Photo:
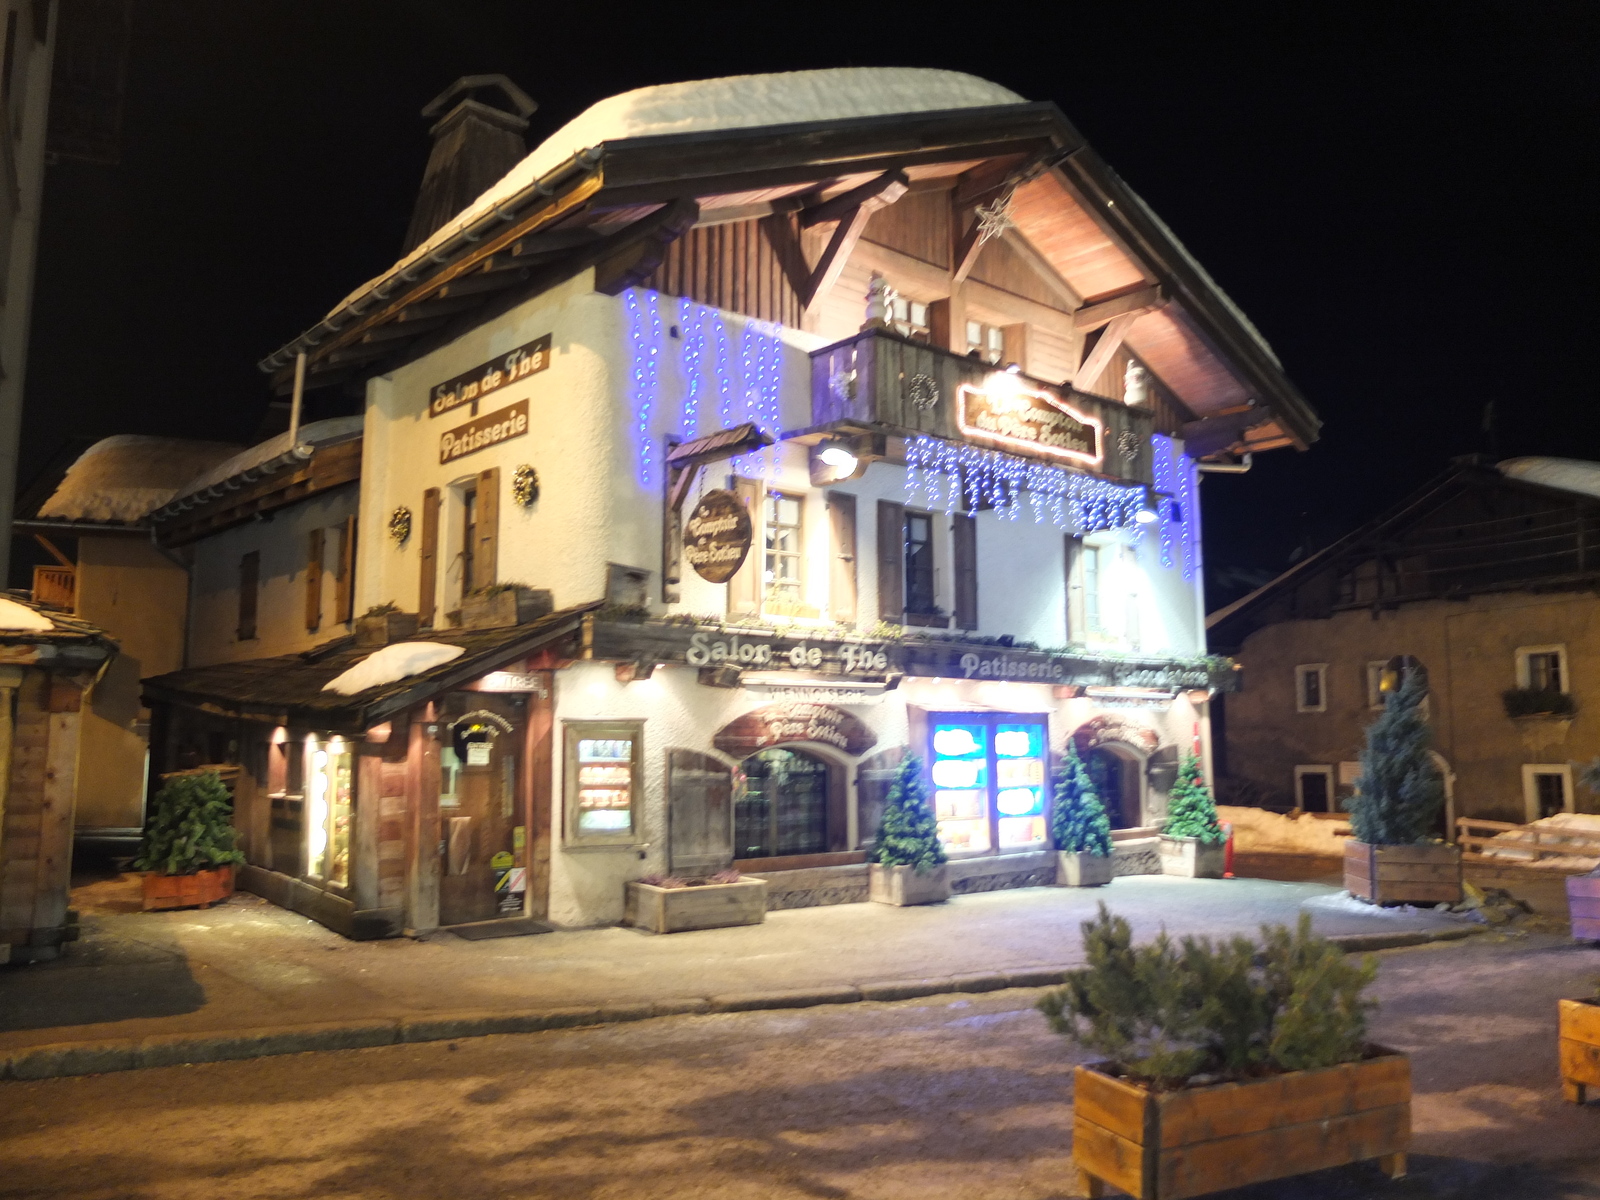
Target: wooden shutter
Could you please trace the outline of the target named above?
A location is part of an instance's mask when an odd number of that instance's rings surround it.
[[[879,616],[883,621],[899,623],[904,619],[904,583],[905,519],[904,504],[880,499],[877,503],[877,585]]]
[[[1086,622],[1081,571],[1081,557],[1083,544],[1081,536],[1067,534],[1064,539],[1065,627],[1066,643],[1084,644],[1087,640]]]
[[[237,635],[238,640],[249,640],[257,637],[257,618],[260,569],[260,551],[252,551],[241,556],[239,572],[239,603]]]
[[[319,528],[309,531],[305,584],[305,625],[307,630],[313,632],[320,628],[321,620],[323,568],[325,549],[325,530]]]
[[[829,611],[834,622],[853,623],[857,620],[856,509],[856,496],[847,493],[829,492],[826,498],[831,540],[831,564],[829,584]]]
[[[717,759],[703,753],[682,749],[668,750],[668,865],[672,874],[707,875],[728,866],[733,861],[732,778],[730,769]]]
[[[419,625],[429,628],[435,623],[440,504],[441,495],[438,487],[425,490],[422,503],[420,540]]]
[[[356,529],[356,517],[352,515],[346,517],[340,532],[340,541],[335,580],[335,607],[334,620],[338,623],[350,623],[353,619],[353,576]]]
[[[976,529],[976,519],[971,516],[957,514],[952,517],[952,552],[955,590],[954,611],[956,628],[963,630],[976,630],[978,626],[978,583]]]
[[[497,556],[499,513],[499,467],[493,467],[480,472],[477,485],[477,519],[476,530],[477,544],[474,555],[472,589],[479,590],[489,587],[497,581]]]
[[[764,486],[760,480],[735,478],[731,489],[749,511],[752,524],[752,547],[744,563],[728,583],[728,610],[730,614],[759,614],[764,564],[764,538],[762,526],[762,509]]]

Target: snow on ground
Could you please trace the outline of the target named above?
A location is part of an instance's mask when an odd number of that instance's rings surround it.
[[[1358,914],[1366,917],[1415,918],[1425,914],[1429,916],[1440,915],[1431,906],[1419,908],[1408,904],[1387,906],[1375,905],[1355,897],[1345,890],[1335,893],[1310,897],[1301,902],[1301,908],[1322,912]]]
[[[1236,851],[1313,854],[1343,856],[1346,836],[1335,836],[1335,829],[1349,831],[1348,819],[1341,814],[1334,820],[1306,813],[1297,817],[1252,807],[1218,806],[1218,820],[1233,826]]]
[[[1481,850],[1484,855],[1514,861],[1519,865],[1566,872],[1582,872],[1600,868],[1600,857],[1592,853],[1592,849],[1600,840],[1600,815],[1591,814],[1561,813],[1532,823],[1531,826],[1498,834]],[[1527,845],[1536,835],[1544,848],[1560,844],[1568,834],[1573,835],[1574,849],[1590,852],[1537,858],[1533,850],[1519,848],[1519,844]],[[1538,829],[1538,835],[1529,834],[1524,829]]]
[[[0,597],[0,631],[52,632],[56,626],[48,617],[29,607],[11,599]]]
[[[460,657],[464,652],[463,647],[420,641],[395,643],[377,650],[326,684],[322,690],[335,692],[341,695],[352,695],[422,673]]]

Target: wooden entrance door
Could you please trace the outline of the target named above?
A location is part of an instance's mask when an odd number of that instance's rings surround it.
[[[530,811],[522,773],[528,702],[526,695],[458,692],[446,697],[441,732],[440,857],[440,925],[448,925],[524,915],[528,882]]]

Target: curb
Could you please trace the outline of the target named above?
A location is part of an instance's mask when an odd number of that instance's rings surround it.
[[[31,1081],[142,1069],[250,1059],[308,1052],[356,1049],[616,1024],[670,1016],[796,1009],[826,1005],[907,1000],[931,996],[1053,986],[1062,982],[1069,969],[1028,968],[1013,971],[767,992],[740,993],[604,1005],[559,1007],[519,1012],[471,1010],[403,1018],[296,1024],[212,1034],[163,1034],[134,1039],[63,1042],[20,1049],[0,1057],[0,1080]],[[1335,935],[1327,939],[1348,952],[1363,952],[1458,940],[1486,931],[1476,927],[1421,933]]]

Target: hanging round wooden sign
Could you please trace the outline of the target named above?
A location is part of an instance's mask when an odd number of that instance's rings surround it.
[[[745,506],[732,491],[715,490],[705,494],[693,510],[684,527],[684,557],[697,574],[711,583],[725,583],[737,572],[749,553],[753,534],[750,516]]]

